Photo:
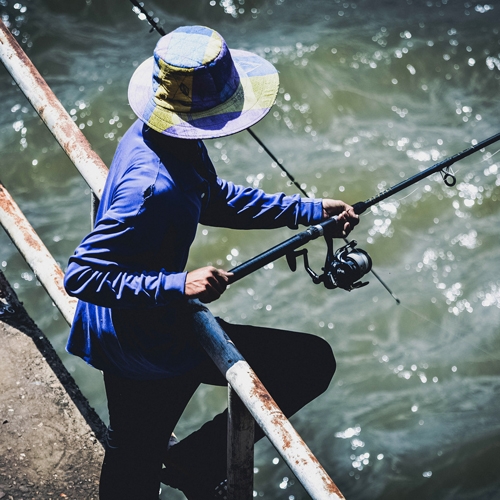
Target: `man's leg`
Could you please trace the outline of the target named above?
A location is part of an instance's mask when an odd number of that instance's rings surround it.
[[[108,402],[110,425],[108,431],[108,441],[101,473],[100,488],[100,500],[158,500],[162,455],[167,447],[171,433],[198,384],[186,376],[163,380],[144,381],[132,380],[105,374],[104,377]]]
[[[331,348],[327,342],[320,338],[312,335],[266,328],[229,324],[219,320],[222,327],[233,341],[246,360],[256,373],[288,418],[327,389],[335,371],[335,361]],[[192,486],[195,481],[199,487],[200,494],[187,498],[209,498],[209,494],[226,476],[227,424],[227,411],[218,415],[195,432],[181,441],[167,453],[165,461],[166,466],[161,481],[184,490],[184,485]],[[199,378],[203,384],[224,385],[228,383],[210,359],[199,370]],[[260,428],[256,428],[256,441],[264,435]]]

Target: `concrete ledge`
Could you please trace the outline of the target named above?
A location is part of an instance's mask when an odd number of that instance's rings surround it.
[[[9,500],[54,499],[97,499],[99,474],[104,452],[102,444],[106,427],[84,397],[45,336],[30,318],[2,273],[0,271],[0,499]]]

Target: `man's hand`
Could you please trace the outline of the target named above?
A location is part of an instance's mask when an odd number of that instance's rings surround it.
[[[338,222],[337,229],[333,232],[333,236],[339,238],[343,238],[347,236],[358,223],[359,219],[358,215],[354,213],[353,207],[340,200],[324,199],[322,200],[323,208],[323,216],[325,220],[333,216],[338,216]]]
[[[229,277],[233,274],[211,266],[207,266],[187,273],[185,285],[185,295],[190,298],[196,298],[204,303],[208,303],[217,300],[225,290],[228,284]]]

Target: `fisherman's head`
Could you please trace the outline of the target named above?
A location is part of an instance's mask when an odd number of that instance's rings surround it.
[[[207,139],[231,135],[252,126],[266,115],[275,101],[279,83],[277,70],[266,60],[250,52],[239,50],[230,50],[221,35],[210,28],[199,26],[188,26],[178,28],[160,39],[152,57],[143,62],[136,70],[130,81],[128,95],[130,105],[137,116],[152,129],[167,136],[186,139]]]

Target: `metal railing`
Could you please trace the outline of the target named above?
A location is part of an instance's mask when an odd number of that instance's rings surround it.
[[[233,500],[250,500],[253,495],[253,458],[254,420],[259,425],[300,482],[314,500],[343,499],[343,495],[282,412],[256,375],[207,308],[198,301],[188,302],[188,307],[195,320],[196,332],[200,342],[228,381],[229,394],[228,399],[229,424],[228,433],[228,499]],[[99,157],[91,148],[87,140],[2,21],[0,21],[0,58],[11,75],[90,187],[94,197],[100,200],[108,170]],[[63,272],[4,187],[0,184],[0,222],[68,323],[71,324],[75,312],[76,300],[68,296],[63,287]]]

